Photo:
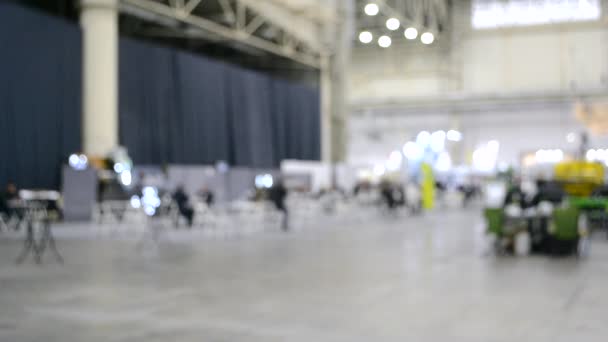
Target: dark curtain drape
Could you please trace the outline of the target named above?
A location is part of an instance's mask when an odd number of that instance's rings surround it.
[[[174,157],[173,152],[181,147],[181,136],[173,135],[175,123],[175,114],[178,109],[174,77],[174,57],[171,50],[129,40],[121,39],[119,47],[119,136],[121,144],[127,147],[130,154],[138,164],[157,165],[173,161]]]
[[[210,164],[222,160],[236,166],[259,167],[277,167],[282,159],[318,160],[320,156],[319,94],[318,90],[284,81],[275,80],[265,75],[185,53],[130,40],[122,39],[120,45],[120,101],[120,139],[137,164],[159,164],[168,163],[191,164]]]
[[[185,53],[176,53],[176,82],[178,110],[175,114],[179,117],[178,131],[181,137],[181,142],[182,147],[180,151],[174,151],[174,162],[188,164],[213,164],[218,160],[228,161],[230,141],[228,132],[229,124],[227,112],[226,93],[228,89],[226,77],[227,67],[220,63],[210,61]]]
[[[230,155],[229,162],[234,166],[268,167],[275,165],[277,159],[273,150],[273,133],[271,115],[271,79],[260,74],[235,68],[229,70],[228,95],[226,99],[228,105],[228,114],[230,121],[229,131],[230,139]]]
[[[80,32],[76,25],[7,3],[0,3],[0,156],[0,187],[10,180],[22,188],[59,188],[61,163],[72,153],[81,149],[81,42]]]
[[[273,85],[273,98],[272,116],[274,136],[274,144],[276,153],[284,159],[320,160],[320,100],[318,91],[302,85],[295,85],[286,81],[274,80]]]

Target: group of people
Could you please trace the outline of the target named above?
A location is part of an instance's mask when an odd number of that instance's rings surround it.
[[[398,182],[393,182],[385,180],[376,186],[368,182],[360,182],[356,184],[353,190],[353,195],[356,199],[364,194],[377,193],[378,204],[379,204],[386,208],[387,208],[390,213],[399,208],[408,207],[412,213],[419,213],[421,206],[420,188],[414,181],[404,185]]]
[[[289,230],[288,211],[286,203],[288,192],[282,181],[278,180],[268,191],[265,199],[273,203],[274,207],[283,214],[281,226],[284,231]],[[195,211],[191,203],[190,198],[183,185],[179,185],[173,194],[172,197],[178,208],[180,215],[185,218],[189,227],[193,226]],[[206,188],[202,188],[197,194],[198,198],[205,203],[209,207],[213,206],[215,199],[213,192]]]

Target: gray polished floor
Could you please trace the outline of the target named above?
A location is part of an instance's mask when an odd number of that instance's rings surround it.
[[[583,262],[574,258],[552,259],[546,257],[500,258],[482,256],[478,232],[480,223],[479,211],[453,211],[414,218],[375,218],[355,224],[323,223],[289,234],[270,232],[234,239],[213,239],[183,231],[165,237],[158,248],[152,243],[137,252],[135,239],[98,237],[85,226],[57,227],[58,245],[67,263],[58,266],[48,255],[41,267],[30,260],[19,266],[13,264],[21,246],[15,237],[0,236],[0,341],[88,341],[489,341],[605,341],[608,334],[608,242],[600,235],[593,241],[591,257]]]

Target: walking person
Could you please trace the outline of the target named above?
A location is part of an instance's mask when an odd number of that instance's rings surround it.
[[[285,202],[288,192],[283,183],[281,179],[277,179],[275,185],[270,189],[269,196],[270,201],[275,205],[276,209],[283,213],[282,225],[281,226],[283,231],[288,231],[289,229],[288,214],[288,210]]]

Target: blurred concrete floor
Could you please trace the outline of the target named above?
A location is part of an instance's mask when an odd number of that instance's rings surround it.
[[[20,241],[0,235],[0,341],[61,341],[407,341],[605,341],[608,334],[608,243],[602,235],[593,240],[591,259],[579,262],[575,258],[553,259],[545,257],[499,258],[481,256],[478,233],[480,222],[479,210],[453,211],[413,218],[375,218],[356,224],[327,224],[289,234],[269,233],[237,239],[226,240],[191,238],[187,232],[176,233],[157,248],[152,245],[137,253],[134,240],[101,239],[91,234],[74,234],[74,230],[88,232],[88,227],[57,227],[59,247],[66,261],[62,267],[48,256],[41,267],[30,260],[18,267],[13,262],[20,249]]]

